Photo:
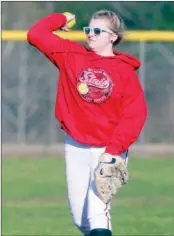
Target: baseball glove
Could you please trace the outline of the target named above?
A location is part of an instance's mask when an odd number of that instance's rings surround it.
[[[119,156],[109,155],[111,154],[105,153],[101,155],[99,159],[99,163],[94,173],[95,183],[97,192],[100,198],[104,203],[108,203],[112,198],[115,195],[122,185],[127,183],[129,178],[127,166],[126,162]]]

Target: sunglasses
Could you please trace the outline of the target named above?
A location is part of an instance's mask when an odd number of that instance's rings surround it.
[[[89,27],[83,27],[83,30],[86,35],[90,35],[88,34],[93,33],[96,35],[100,35],[102,32],[106,32],[110,34],[114,34],[112,33],[114,32],[108,29],[102,29],[97,27],[93,28]]]

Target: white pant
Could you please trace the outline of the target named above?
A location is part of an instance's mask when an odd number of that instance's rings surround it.
[[[105,147],[98,148],[87,145],[80,144],[70,137],[71,136],[65,135],[65,153],[66,173],[68,192],[68,196],[71,213],[74,223],[81,231],[83,234],[88,235],[90,230],[97,228],[103,228],[111,230],[111,223],[109,209],[110,211],[110,206],[103,203],[97,195],[95,186],[94,181],[94,169],[97,167],[98,163],[99,156],[105,151]]]

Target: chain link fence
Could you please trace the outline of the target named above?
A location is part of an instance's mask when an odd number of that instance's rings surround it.
[[[26,145],[45,145],[49,146],[62,143],[64,138],[64,135],[60,128],[58,123],[54,116],[54,110],[58,78],[59,73],[56,67],[49,62],[42,54],[25,42],[4,41],[2,44],[2,141],[3,145],[11,144]],[[138,142],[140,144],[153,144],[158,143],[173,144],[174,142],[174,78],[174,50],[173,43],[157,42],[124,42],[116,49],[132,54],[141,59],[143,64],[140,70],[138,71],[139,77],[145,92],[148,105],[148,120]]]

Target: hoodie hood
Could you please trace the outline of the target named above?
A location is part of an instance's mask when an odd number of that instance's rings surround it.
[[[140,60],[133,56],[129,54],[125,53],[115,50],[113,50],[113,54],[114,52],[115,56],[102,56],[96,53],[95,52],[94,50],[90,48],[86,45],[85,46],[85,47],[87,51],[88,55],[92,56],[91,57],[91,60],[95,60],[108,59],[118,59],[132,67],[135,71],[136,70],[140,68],[141,64]]]
[[[113,51],[116,56],[117,56],[117,60],[119,58],[120,60],[126,63],[131,66],[136,70],[139,69],[139,66],[140,68],[141,64],[140,60],[139,60],[135,57],[129,54],[128,54],[114,50],[115,51]]]

